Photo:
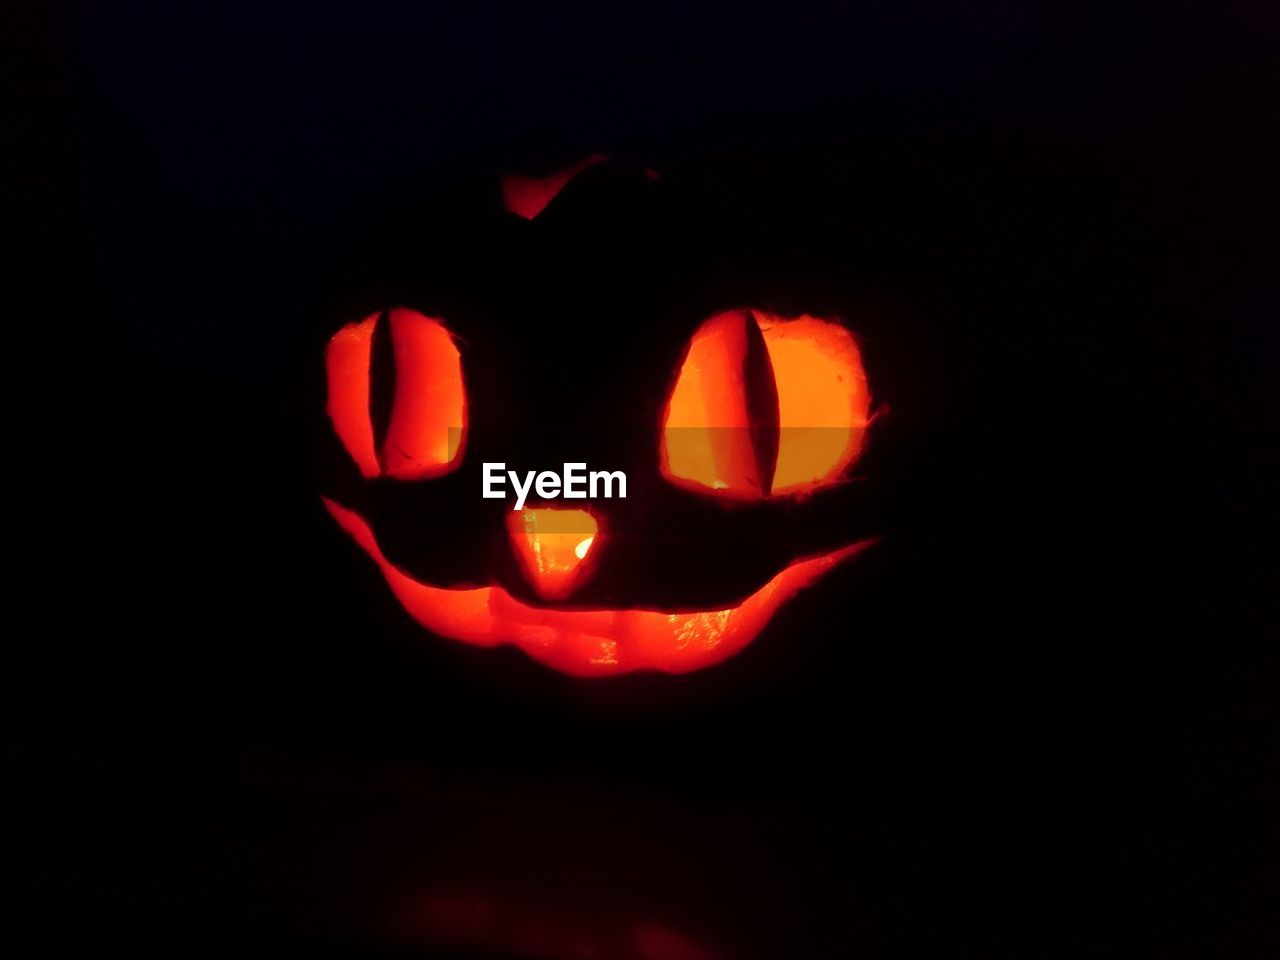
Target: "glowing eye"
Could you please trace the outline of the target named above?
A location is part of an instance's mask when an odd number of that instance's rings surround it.
[[[460,355],[449,331],[437,320],[408,309],[397,308],[342,327],[330,340],[326,354],[328,385],[328,414],[337,435],[364,477],[390,476],[405,481],[446,474],[460,463],[466,425],[466,404]]]
[[[709,318],[693,336],[668,402],[662,435],[662,461],[664,474],[671,479],[691,483],[726,495],[745,498],[763,495],[768,490],[767,463],[762,462],[752,435],[754,408],[768,407],[772,378],[767,376],[767,366],[758,328],[741,311],[729,311]],[[754,420],[776,421],[776,413],[764,409]]]
[[[851,333],[838,323],[805,315],[790,319],[752,311],[734,310],[712,316],[694,334],[668,401],[661,438],[662,471],[668,480],[709,494],[740,499],[796,494],[839,479],[862,450],[871,399],[858,347]]]
[[[775,495],[801,491],[839,478],[863,449],[871,399],[859,349],[853,335],[841,325],[807,316],[787,320],[764,314],[757,314],[777,386],[779,438],[772,490]]]

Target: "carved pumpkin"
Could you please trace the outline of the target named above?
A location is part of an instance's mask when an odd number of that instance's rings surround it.
[[[776,232],[754,235],[739,211],[722,209],[696,179],[686,182],[594,157],[546,178],[504,178],[452,193],[384,242],[323,336],[323,403],[313,407],[323,502],[329,514],[377,566],[394,596],[413,619],[439,637],[483,647],[511,644],[546,666],[574,676],[606,677],[644,669],[680,673],[710,667],[745,649],[796,595],[874,544],[879,534],[873,456],[888,408],[870,369],[858,304],[840,284],[854,279],[819,258],[799,267],[785,252],[819,239]],[[480,496],[482,464],[555,470],[572,463],[626,474],[626,498],[562,501],[533,492],[523,508]]]

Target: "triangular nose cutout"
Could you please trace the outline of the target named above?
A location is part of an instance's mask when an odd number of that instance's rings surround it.
[[[513,549],[527,578],[541,597],[550,600],[560,600],[569,596],[581,585],[592,565],[589,559],[599,531],[597,521],[586,510],[539,508],[513,511],[508,514],[508,531]]]

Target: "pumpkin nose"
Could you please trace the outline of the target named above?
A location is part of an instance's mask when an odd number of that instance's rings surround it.
[[[583,582],[591,566],[587,561],[598,533],[598,524],[588,511],[577,509],[536,508],[511,511],[508,516],[507,526],[512,547],[526,576],[541,597],[551,600],[564,599],[573,593]]]

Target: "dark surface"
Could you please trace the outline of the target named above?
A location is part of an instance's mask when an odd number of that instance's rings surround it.
[[[43,941],[368,950],[546,956],[678,956],[677,939],[714,956],[1274,956],[1276,945],[1274,551],[1263,526],[1266,483],[1275,466],[1277,100],[1274,13],[1257,4],[1044,13],[1012,8],[860,12],[486,11],[188,9],[116,2],[18,16],[34,79],[16,135],[35,160],[13,176],[35,300],[10,322],[17,403],[11,438],[13,552],[24,617],[10,628],[11,907]],[[597,149],[668,171],[723,171],[723,188],[816,196],[818,178],[789,179],[786,170],[848,170],[847,197],[814,237],[842,236],[859,255],[849,290],[895,321],[868,342],[894,395],[891,535],[880,548],[789,607],[748,653],[704,675],[581,685],[534,667],[513,651],[481,652],[434,640],[406,621],[370,565],[325,518],[297,455],[297,393],[311,348],[340,310],[353,256],[452,182],[506,169],[546,170]],[[830,245],[767,234],[763,247],[803,265],[831,265]],[[659,367],[681,345],[640,339],[633,359]],[[595,359],[575,337],[566,365]]]

